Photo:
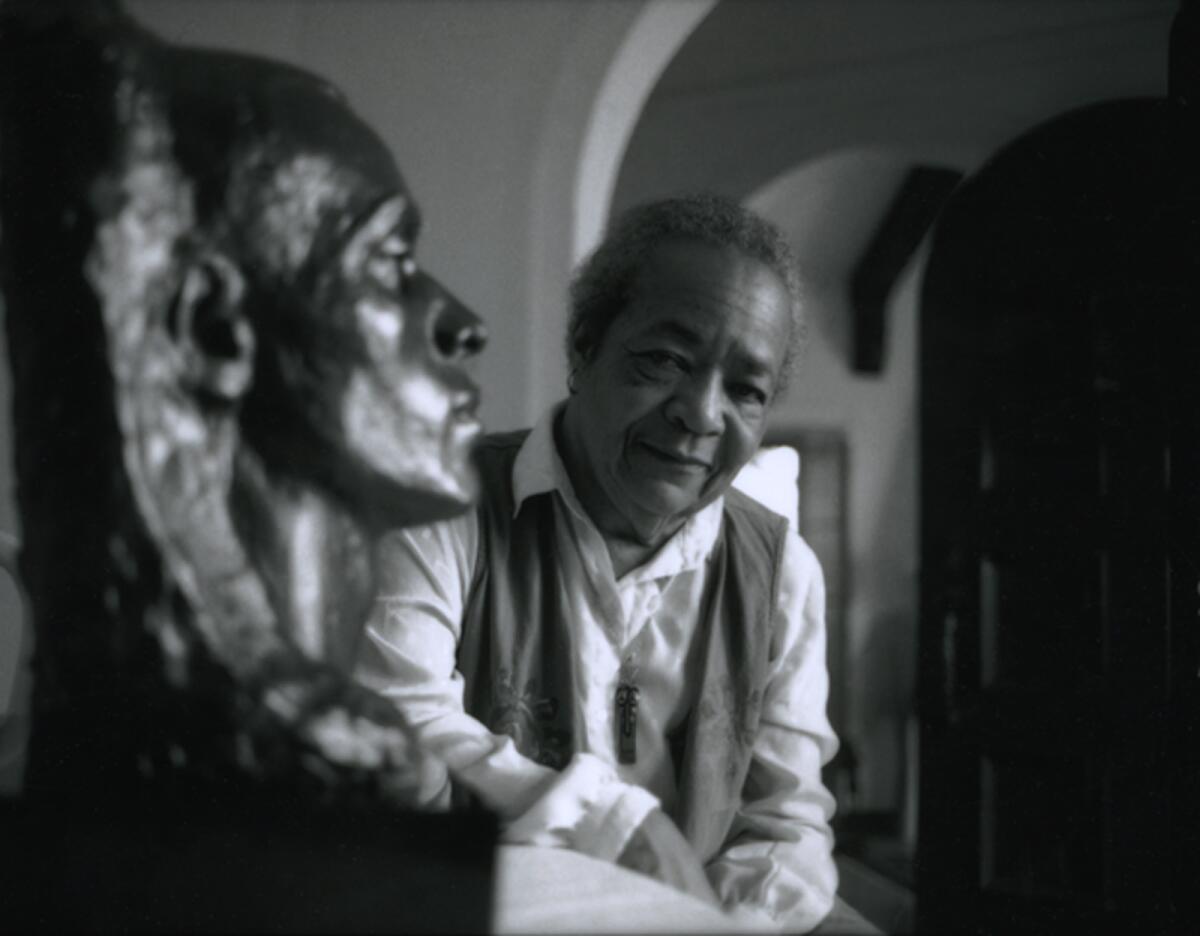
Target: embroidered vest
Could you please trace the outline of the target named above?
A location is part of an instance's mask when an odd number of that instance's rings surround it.
[[[510,735],[521,754],[557,770],[567,765],[575,750],[575,710],[571,624],[555,571],[556,537],[553,495],[528,497],[515,518],[511,469],[527,431],[490,436],[479,449],[479,464],[486,497],[479,507],[479,554],[464,617],[457,664],[465,680],[464,709],[494,732]],[[701,685],[686,720],[670,740],[679,791],[675,820],[703,862],[721,849],[740,803],[760,718],[786,521],[732,488],[726,493],[723,523],[711,558],[695,639],[703,659]]]

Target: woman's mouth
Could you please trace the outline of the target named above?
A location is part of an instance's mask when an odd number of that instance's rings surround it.
[[[658,461],[681,471],[708,472],[711,466],[708,461],[693,454],[665,447],[660,447],[644,441],[640,443],[642,448]]]

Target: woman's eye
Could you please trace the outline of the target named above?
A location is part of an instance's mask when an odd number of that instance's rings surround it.
[[[677,372],[685,370],[686,362],[678,355],[668,351],[655,350],[640,353],[639,358],[645,366],[655,370],[666,372]]]
[[[732,397],[740,403],[749,403],[757,405],[764,405],[767,401],[767,393],[761,388],[751,384],[735,384],[730,390]]]

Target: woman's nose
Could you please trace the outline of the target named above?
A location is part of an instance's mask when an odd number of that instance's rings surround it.
[[[698,373],[679,383],[672,400],[671,415],[681,426],[694,435],[710,435],[721,431],[723,424],[722,403],[720,381],[717,375]]]
[[[444,301],[436,314],[432,329],[432,340],[438,355],[446,361],[455,362],[464,360],[481,352],[487,341],[486,327],[478,317],[448,292],[443,289],[442,296]]]

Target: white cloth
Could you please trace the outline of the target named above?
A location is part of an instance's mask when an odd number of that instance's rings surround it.
[[[578,706],[577,755],[561,775],[522,756],[507,736],[497,736],[462,710],[463,682],[454,667],[462,615],[476,559],[478,532],[476,515],[389,535],[381,550],[381,594],[370,622],[356,675],[362,682],[394,700],[427,746],[444,760],[455,780],[471,789],[505,821],[505,841],[568,847],[602,859],[616,859],[638,824],[658,802],[669,811],[676,798],[674,769],[665,736],[684,718],[697,691],[698,660],[690,653],[709,557],[719,532],[723,503],[719,500],[695,514],[650,560],[616,581],[605,543],[580,506],[553,443],[553,410],[536,425],[517,455],[513,480],[516,510],[527,497],[553,490],[560,543],[573,544],[557,557],[574,624]],[[707,865],[710,880],[727,907],[797,930],[811,929],[830,910],[837,884],[828,822],[835,804],[820,780],[820,768],[835,754],[837,742],[827,720],[823,577],[814,554],[793,531],[787,533],[762,717],[746,788],[751,793],[735,821],[731,845]],[[615,752],[614,695],[622,659],[636,666],[639,689],[637,763],[618,764]],[[449,803],[449,780],[439,797]]]

